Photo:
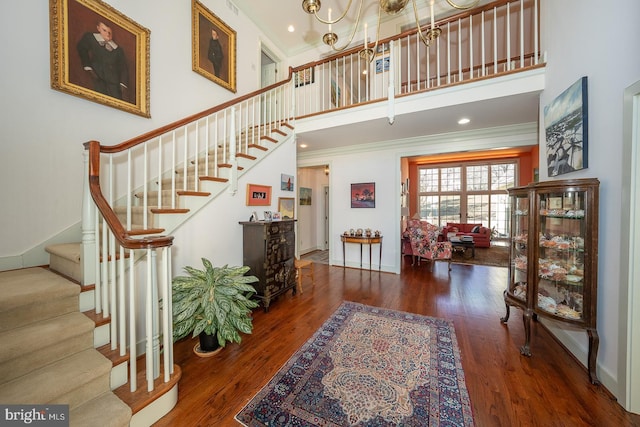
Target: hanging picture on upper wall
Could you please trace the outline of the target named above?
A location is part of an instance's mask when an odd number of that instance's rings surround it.
[[[587,76],[581,78],[561,94],[550,104],[544,108],[544,119],[546,139],[546,150],[548,174],[549,177],[560,175],[586,168],[588,164],[588,127]]]
[[[311,205],[312,203],[312,189],[310,188],[300,187],[299,198],[299,203],[301,206],[304,205]]]
[[[375,208],[375,185],[374,181],[369,183],[361,183],[351,184],[351,208]]]
[[[236,89],[236,32],[202,4],[196,0],[192,1],[192,70],[235,93]]]
[[[150,31],[100,0],[50,0],[50,38],[51,85],[54,89],[95,102],[145,117],[150,117],[149,84],[149,57]]]

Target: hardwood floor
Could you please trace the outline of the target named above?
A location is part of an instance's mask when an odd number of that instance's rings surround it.
[[[532,323],[531,359],[520,355],[519,348],[524,341],[522,312],[512,308],[509,323],[504,326],[498,319],[506,313],[502,293],[507,281],[507,270],[503,268],[452,264],[452,271],[448,272],[446,263],[438,263],[430,274],[428,262],[413,268],[407,256],[400,275],[315,264],[315,287],[307,280],[303,285],[304,293],[293,296],[289,292],[272,303],[268,314],[261,309],[254,310],[254,334],[244,336],[241,344],[231,344],[213,358],[199,358],[192,351],[197,339],[185,339],[175,345],[175,361],[182,369],[178,402],[175,408],[158,422],[156,426],[239,426],[233,417],[269,380],[297,349],[310,337],[344,300],[416,313],[453,320],[460,348],[467,386],[477,426],[640,426],[640,416],[625,412],[603,387],[590,385],[586,370],[564,351],[540,324]]]

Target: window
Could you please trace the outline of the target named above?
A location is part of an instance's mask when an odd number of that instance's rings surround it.
[[[508,214],[509,202],[506,189],[516,185],[516,161],[505,162],[501,161],[493,163],[448,165],[431,165],[418,168],[418,202],[420,217],[439,226],[444,226],[448,222],[482,223],[484,226],[495,229],[500,237],[508,237]]]

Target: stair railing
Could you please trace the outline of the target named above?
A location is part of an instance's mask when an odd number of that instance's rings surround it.
[[[164,365],[164,382],[168,382],[173,371],[173,347],[171,295],[171,247],[174,239],[169,235],[179,223],[158,220],[159,214],[188,215],[189,209],[182,208],[178,197],[208,195],[203,189],[203,183],[210,181],[221,183],[234,193],[238,174],[242,168],[237,159],[250,156],[251,150],[264,151],[266,145],[277,141],[270,135],[293,119],[293,100],[290,71],[289,79],[207,110],[114,146],[104,146],[95,140],[85,144],[87,179],[85,183],[82,225],[82,264],[84,284],[95,284],[95,313],[109,319],[110,327],[109,340],[111,348],[124,357],[129,352],[130,388],[133,393],[137,388],[137,355],[144,350],[146,361],[146,379],[148,392],[154,390],[154,380],[160,376],[160,367]],[[164,359],[160,363],[161,348]]]
[[[537,67],[543,62],[539,50],[539,0],[499,0],[478,8],[458,14],[436,22],[442,31],[440,36],[427,47],[422,42],[416,28],[379,41],[373,60],[369,62],[360,57],[361,45],[340,54],[293,68],[294,75],[298,77],[295,92],[296,115],[298,119],[326,112],[360,105],[395,98],[484,78],[493,77]]]
[[[539,0],[499,0],[479,8],[438,21],[443,33],[428,47],[423,46],[416,29],[379,41],[372,63],[362,61],[356,48],[328,58],[291,69],[287,80],[233,100],[114,146],[103,146],[94,141],[86,144],[88,175],[83,208],[83,235],[82,264],[85,284],[95,283],[96,312],[111,320],[110,346],[122,355],[129,351],[131,391],[135,391],[135,365],[138,331],[136,301],[144,296],[145,344],[148,390],[153,389],[153,379],[159,375],[159,336],[163,338],[165,382],[173,369],[171,318],[171,238],[157,235],[171,233],[178,222],[158,221],[158,214],[189,215],[188,209],[181,207],[180,197],[207,195],[206,182],[224,182],[230,191],[235,191],[237,174],[241,167],[237,159],[250,155],[252,149],[264,149],[271,134],[288,122],[313,115],[385,100],[392,104],[395,98],[471,81],[531,69],[542,65],[539,49]],[[163,299],[162,322],[158,320],[158,298]],[[138,259],[146,268],[134,268]],[[140,282],[145,282],[144,291],[137,290]]]

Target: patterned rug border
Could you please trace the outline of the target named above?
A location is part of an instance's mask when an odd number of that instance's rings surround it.
[[[431,418],[434,402],[429,403],[429,426],[436,427],[442,425],[451,426],[474,427],[472,408],[462,367],[460,351],[453,321],[445,319],[428,316],[396,310],[372,306],[344,300],[340,305],[301,347],[294,352],[290,357],[252,398],[250,398],[240,411],[234,416],[235,420],[246,427],[287,425],[296,426],[329,426],[350,425],[352,424],[337,424],[316,418],[317,424],[310,423],[305,420],[296,420],[292,423],[287,422],[283,424],[266,424],[252,417],[245,423],[242,419],[245,412],[250,414],[252,409],[268,394],[272,384],[280,380],[289,373],[290,369],[295,366],[301,357],[313,347],[318,339],[329,336],[327,343],[333,344],[333,337],[338,335],[340,331],[344,329],[347,323],[343,321],[358,312],[366,313],[404,322],[414,323],[436,328],[436,332],[442,328],[446,328],[449,332],[448,337],[451,342],[452,355],[455,361],[455,375],[463,419],[461,423],[456,423],[449,419],[439,419],[440,411],[436,411],[438,416]],[[396,425],[394,424],[368,424],[364,425]],[[335,326],[336,320],[340,320],[337,329]],[[441,334],[437,334],[439,341]],[[439,389],[444,388],[440,384]]]

